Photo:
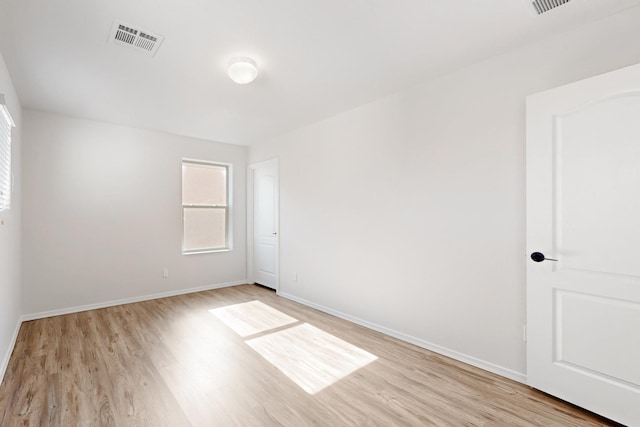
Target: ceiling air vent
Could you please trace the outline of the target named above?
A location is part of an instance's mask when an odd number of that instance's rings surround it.
[[[524,0],[530,9],[535,14],[539,15],[549,11],[564,4],[569,2],[571,0]]]
[[[162,36],[141,29],[121,22],[116,21],[113,26],[109,40],[115,44],[132,48],[134,50],[146,54],[150,56],[154,56],[164,39]]]

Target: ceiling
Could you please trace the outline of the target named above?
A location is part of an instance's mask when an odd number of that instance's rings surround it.
[[[0,48],[24,107],[234,144],[252,144],[338,113],[450,71],[640,4],[640,0],[575,0],[538,17],[531,13],[524,0],[127,0],[0,0]],[[107,42],[115,19],[166,37],[154,57]],[[249,56],[257,62],[260,72],[257,80],[249,85],[236,85],[226,75],[226,64],[234,56]]]

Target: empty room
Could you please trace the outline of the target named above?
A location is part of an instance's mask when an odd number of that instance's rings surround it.
[[[640,426],[640,0],[182,0],[0,0],[0,426]]]

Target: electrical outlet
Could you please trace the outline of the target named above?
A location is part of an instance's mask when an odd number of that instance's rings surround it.
[[[168,268],[164,268],[162,273],[162,277],[164,278],[168,278],[169,276],[169,272]]]
[[[295,271],[292,275],[292,279],[293,281],[297,281],[298,279],[297,271],[296,273]]]

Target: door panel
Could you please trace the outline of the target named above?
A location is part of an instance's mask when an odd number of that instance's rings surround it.
[[[527,271],[527,372],[529,385],[624,424],[640,425],[640,260],[640,67],[638,65],[530,96],[527,100],[527,253],[542,252],[550,259],[539,263],[528,258]]]
[[[275,245],[262,243],[257,246],[256,259],[256,269],[264,274],[274,275],[276,271],[275,270],[275,263],[276,259],[275,250]]]
[[[257,216],[258,226],[258,231],[270,237],[276,226],[275,221],[274,203],[275,181],[275,177],[265,174],[264,171],[257,171],[255,185],[257,208],[259,215]]]
[[[604,297],[564,291],[555,291],[556,316],[555,329],[556,354],[555,361],[568,367],[582,370],[585,375],[592,375],[603,381],[610,381],[622,387],[640,385],[640,340],[629,340],[625,330],[640,331],[640,304],[626,302]],[[616,331],[616,325],[623,326]]]
[[[554,137],[556,164],[554,186],[559,199],[556,204],[555,245],[563,248],[563,267],[620,274],[640,275],[640,265],[637,252],[633,249],[640,247],[640,227],[631,227],[640,217],[640,204],[633,200],[640,195],[640,176],[638,172],[640,157],[640,94],[631,92],[588,105],[567,115],[556,118]]]

